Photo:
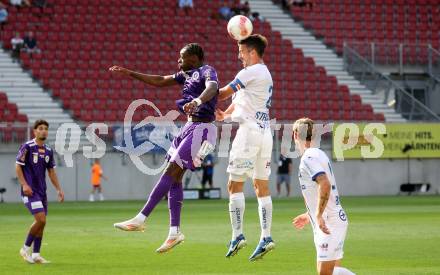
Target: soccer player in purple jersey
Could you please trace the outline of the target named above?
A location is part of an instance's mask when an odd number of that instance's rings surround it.
[[[182,96],[176,103],[180,111],[188,115],[188,121],[180,131],[178,136],[174,138],[172,145],[167,154],[168,164],[159,180],[150,194],[147,202],[139,214],[130,220],[113,224],[116,228],[127,231],[143,231],[145,220],[164,196],[168,193],[168,203],[170,219],[170,228],[168,238],[155,252],[162,253],[168,251],[183,241],[185,236],[180,232],[180,217],[183,198],[182,176],[187,169],[194,171],[200,165],[204,157],[214,150],[217,134],[217,127],[212,123],[215,119],[215,109],[217,101],[218,89],[217,73],[213,67],[203,64],[204,54],[202,47],[198,44],[192,42],[181,49],[178,61],[179,71],[173,75],[164,76],[144,74],[116,66],[110,67],[110,71],[125,75],[157,87],[165,87],[175,85],[183,85]]]
[[[47,139],[49,123],[44,120],[37,120],[34,124],[33,128],[35,139],[29,141],[21,145],[16,160],[16,171],[17,177],[21,186],[21,194],[23,202],[33,216],[35,220],[30,229],[24,245],[20,250],[20,254],[27,263],[38,263],[45,264],[50,262],[40,256],[40,249],[45,226],[48,206],[46,191],[46,169],[52,183],[57,191],[59,201],[64,202],[64,194],[60,186],[55,170],[55,163],[52,149],[43,142]],[[33,249],[31,254],[31,246],[33,243]]]

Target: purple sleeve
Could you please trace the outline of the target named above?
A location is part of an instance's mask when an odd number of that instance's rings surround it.
[[[204,76],[205,83],[210,81],[218,83],[218,79],[216,70],[213,68],[209,66],[207,66],[205,70],[204,68],[203,74],[203,78]]]
[[[179,72],[178,72],[173,75],[173,79],[177,82],[182,85],[184,84],[186,79],[184,75],[184,73],[185,72],[181,71]]]
[[[47,169],[55,168],[56,167],[55,163],[53,150],[51,150],[49,156],[49,161],[47,165]]]
[[[16,157],[16,163],[23,166],[26,164],[26,157],[29,150],[29,146],[28,148],[27,144],[22,144],[20,147],[19,151]]]

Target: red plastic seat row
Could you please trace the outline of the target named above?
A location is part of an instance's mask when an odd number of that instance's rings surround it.
[[[113,4],[102,6],[93,4],[86,6],[79,0],[54,2],[54,20],[49,24],[43,24],[39,18],[26,12],[27,25],[44,39],[38,41],[43,53],[31,59],[24,55],[23,60],[24,65],[31,70],[34,76],[40,79],[44,86],[52,90],[53,95],[61,100],[66,108],[72,111],[75,118],[86,121],[114,121],[123,119],[121,115],[130,102],[138,98],[151,98],[163,109],[175,108],[174,100],[178,98],[180,93],[179,88],[169,89],[162,93],[139,82],[109,74],[107,70],[109,66],[116,63],[142,71],[149,71],[160,74],[168,74],[176,71],[176,61],[180,47],[189,41],[197,41],[204,46],[208,63],[217,68],[221,81],[231,81],[241,66],[237,60],[236,45],[225,33],[226,22],[211,20],[203,13],[192,12],[191,17],[181,15],[181,10],[169,20],[159,15],[159,9],[151,8],[155,13],[142,14],[134,19],[125,15],[127,8],[120,2],[111,0]],[[306,58],[300,49],[293,48],[290,41],[282,40],[279,32],[272,31],[269,24],[254,22],[255,30],[266,35],[271,43],[264,59],[271,70],[274,81],[274,110],[285,115],[282,119],[292,119],[289,110],[301,105],[302,116],[312,110],[316,112],[320,119],[329,120],[343,119],[338,110],[353,110],[359,113],[360,119],[369,119],[374,116],[371,110],[364,110],[360,98],[352,97],[345,86],[338,86],[336,78],[327,76],[324,68],[316,66],[312,58]],[[202,1],[201,7],[216,10],[222,5],[222,1]],[[20,20],[11,22],[4,33],[11,34],[14,27],[23,28]],[[123,10],[116,21],[108,22],[108,17],[121,6]],[[133,9],[133,14],[139,14],[140,1],[133,1],[129,8]],[[146,1],[162,8],[164,1]],[[194,24],[186,24],[190,18]],[[283,102],[281,110],[277,102]],[[143,28],[144,32],[139,32],[139,26]],[[175,27],[166,26],[172,22]],[[18,13],[11,16],[18,18]]]

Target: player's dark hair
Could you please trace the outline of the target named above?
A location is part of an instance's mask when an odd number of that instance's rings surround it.
[[[184,46],[183,50],[184,49],[189,55],[194,55],[198,57],[200,61],[203,61],[204,59],[204,52],[202,47],[197,43],[191,43]]]
[[[37,120],[34,122],[33,129],[37,129],[40,125],[47,125],[45,126],[49,127],[49,123],[46,120],[40,119],[38,120]]]
[[[259,34],[255,34],[251,35],[245,39],[239,41],[238,44],[242,45],[246,45],[248,48],[255,49],[257,53],[260,57],[263,57],[266,46],[267,48],[268,42],[267,40],[263,35]]]
[[[311,141],[313,136],[313,128],[314,122],[312,119],[304,117],[304,118],[299,119],[294,123],[293,128],[294,132],[298,132],[300,137],[300,139],[304,139],[304,136],[306,141]]]

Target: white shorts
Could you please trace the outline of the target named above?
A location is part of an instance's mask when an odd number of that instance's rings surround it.
[[[347,230],[348,226],[348,221],[338,221],[333,222],[327,220],[326,222],[327,227],[331,233],[329,235],[324,233],[319,229],[314,229],[314,241],[317,254],[317,261],[330,261],[339,260],[343,258],[343,248],[345,240]]]
[[[230,152],[229,163],[227,170],[231,175],[232,180],[237,181],[245,181],[247,177],[255,179],[268,180],[271,173],[270,165],[272,152],[273,140],[271,129],[269,128],[262,129],[257,126],[253,127],[244,125],[240,125],[233,142],[232,147]]]

